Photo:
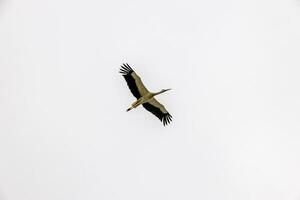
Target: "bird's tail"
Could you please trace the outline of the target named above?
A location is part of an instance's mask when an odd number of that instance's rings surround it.
[[[131,107],[127,109],[126,112],[130,111],[132,108],[133,107]]]

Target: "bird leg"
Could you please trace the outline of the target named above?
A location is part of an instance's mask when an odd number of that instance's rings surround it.
[[[141,99],[139,99],[133,103],[132,106],[135,108],[140,105]]]
[[[138,100],[133,103],[132,103],[131,107],[127,109],[127,112],[134,108],[138,107],[141,103],[142,99],[138,99]]]

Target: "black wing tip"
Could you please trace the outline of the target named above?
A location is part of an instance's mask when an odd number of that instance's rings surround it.
[[[162,121],[164,126],[168,125],[168,123],[169,125],[172,120],[172,116],[168,113],[167,113],[161,118],[161,122]]]
[[[124,76],[124,75],[128,75],[132,73],[133,72],[134,72],[132,68],[126,63],[127,64],[123,63],[123,66],[122,64],[119,72],[120,73]]]
[[[144,103],[142,104],[144,108],[153,114],[162,122],[164,126],[168,125],[172,120],[172,116],[167,112],[165,113],[163,112],[158,108],[154,106],[149,103]]]

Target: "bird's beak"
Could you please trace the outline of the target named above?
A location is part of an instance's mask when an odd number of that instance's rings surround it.
[[[166,89],[166,91],[168,91],[172,89],[170,88],[171,89]]]

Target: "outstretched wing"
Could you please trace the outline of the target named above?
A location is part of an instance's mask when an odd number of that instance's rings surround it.
[[[152,99],[146,103],[142,104],[145,109],[152,113],[157,117],[163,122],[164,126],[168,124],[172,121],[172,117],[168,112],[163,105],[158,102],[154,97],[153,99]]]
[[[126,81],[129,88],[132,93],[137,99],[146,94],[149,93],[149,92],[142,82],[140,77],[136,74],[130,66],[126,63],[127,64],[123,64],[120,69],[120,73],[122,74]]]

